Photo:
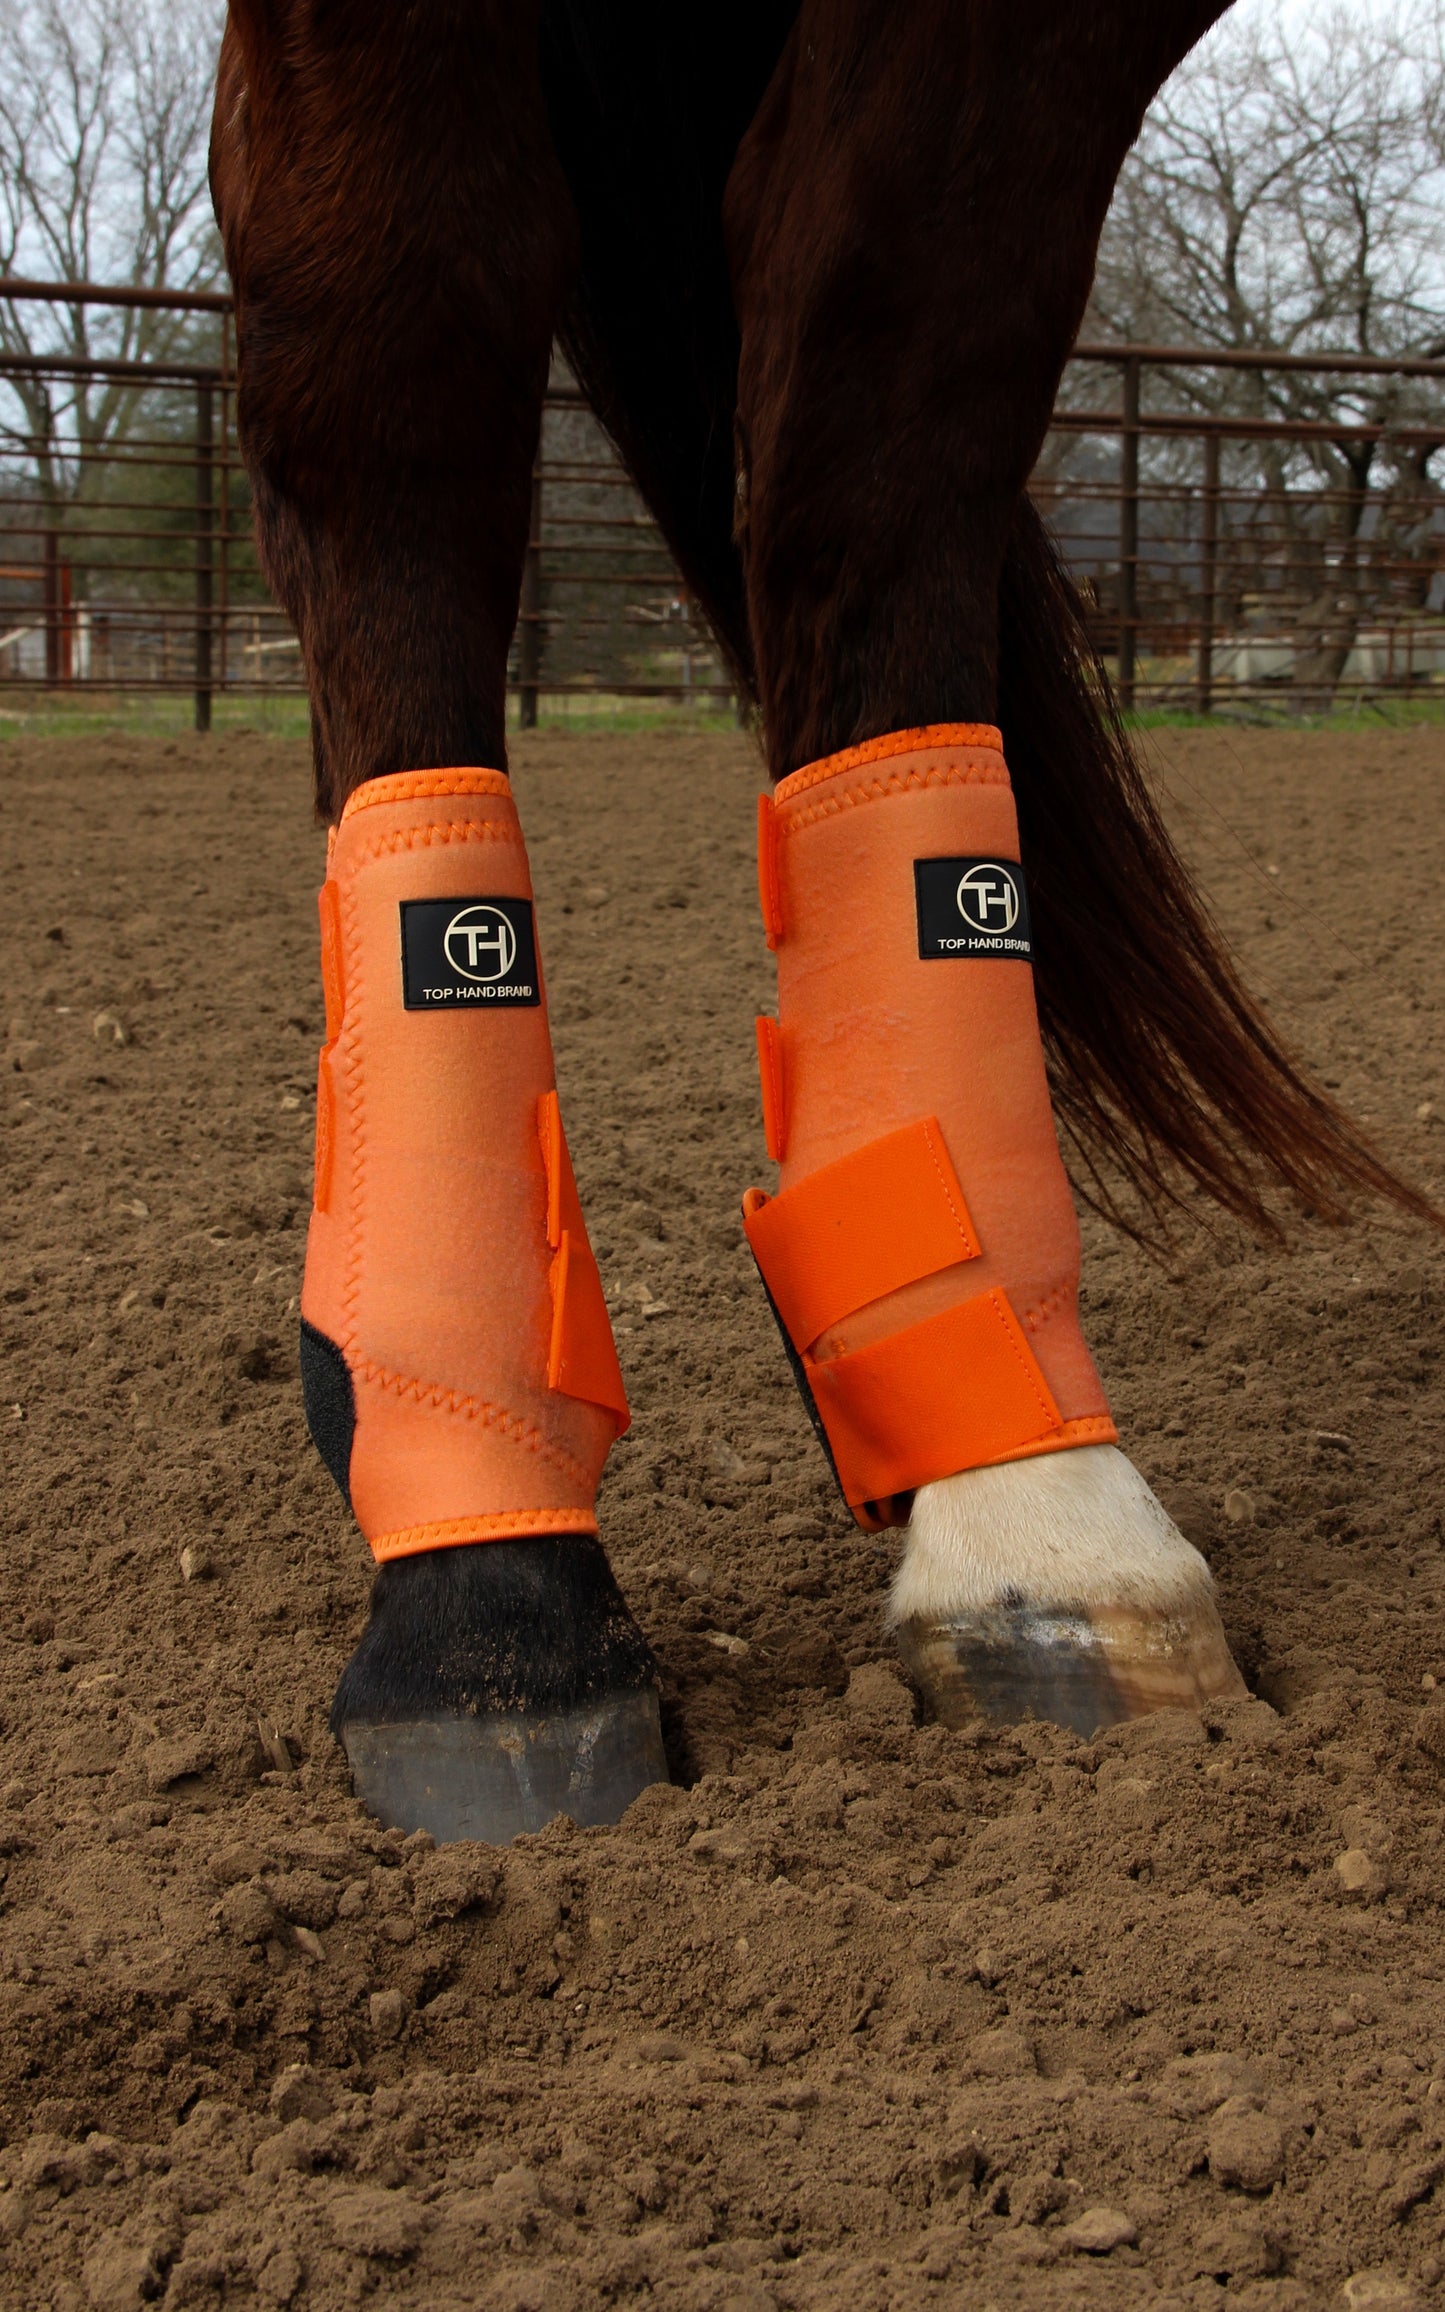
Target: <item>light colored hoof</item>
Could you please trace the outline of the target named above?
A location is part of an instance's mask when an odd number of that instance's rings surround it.
[[[1212,1598],[1202,1594],[1165,1611],[1133,1605],[1112,1608],[1093,1603],[1072,1608],[1000,1604],[941,1620],[905,1619],[895,1629],[900,1656],[934,1718],[955,1729],[979,1717],[1000,1722],[1047,1720],[1088,1738],[1102,1727],[1170,1707],[1197,1710],[1213,1700],[1243,1698],[1248,1690],[1231,1656]]]
[[[500,1712],[468,1717],[441,1715],[399,1723],[347,1722],[341,1734],[351,1767],[355,1794],[384,1825],[409,1833],[424,1828],[439,1844],[470,1839],[500,1846],[565,1814],[581,1825],[614,1824],[645,1787],[668,1780],[656,1692],[649,1688],[613,1693],[593,1703],[551,1713]]]

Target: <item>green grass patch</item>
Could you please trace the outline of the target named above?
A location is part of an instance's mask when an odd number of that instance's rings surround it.
[[[1425,698],[1389,693],[1375,693],[1340,700],[1326,712],[1305,713],[1284,703],[1256,697],[1234,700],[1225,697],[1209,716],[1181,708],[1142,706],[1124,717],[1126,728],[1144,730],[1166,729],[1201,730],[1237,727],[1305,729],[1349,733],[1445,726],[1445,696],[1435,695]]]
[[[543,732],[627,734],[675,730],[680,732],[721,734],[736,731],[738,723],[735,709],[725,701],[683,702],[668,698],[639,699],[622,694],[595,693],[551,694],[541,692],[536,728]],[[520,729],[520,701],[514,693],[507,701],[507,724],[510,731]]]
[[[1183,707],[1142,705],[1124,718],[1127,727],[1138,731],[1271,727],[1352,733],[1445,726],[1445,691],[1425,697],[1383,692],[1342,699],[1326,713],[1302,713],[1282,700],[1223,698],[1210,716]],[[147,736],[169,738],[194,734],[194,702],[189,694],[107,693],[84,698],[14,691],[0,708],[0,742],[9,737]],[[662,733],[728,735],[740,727],[731,705],[630,698],[623,693],[542,694],[535,728],[545,735],[609,736]],[[305,740],[310,730],[308,703],[302,694],[217,694],[212,701],[212,729],[218,733],[251,732],[282,740]],[[507,702],[507,728],[513,733],[520,729],[520,703],[514,693]]]
[[[104,693],[85,697],[0,690],[0,741],[7,737],[147,736],[171,738],[194,734],[194,702],[190,693]],[[640,700],[618,693],[550,694],[542,693],[536,729],[544,734],[613,735],[667,731],[694,734],[727,734],[738,728],[735,710],[719,703],[683,705],[670,699]],[[302,694],[214,694],[212,702],[213,732],[250,731],[281,739],[306,739],[310,729],[308,702]],[[514,732],[520,729],[520,702],[514,694],[507,702],[507,727]]]
[[[107,735],[176,737],[195,733],[194,702],[190,694],[106,693],[85,700],[42,693],[29,695],[11,692],[8,703],[0,703],[0,740],[22,736],[70,737]],[[212,704],[212,729],[219,732],[250,731],[278,738],[305,738],[310,734],[309,706],[304,694],[214,696]]]

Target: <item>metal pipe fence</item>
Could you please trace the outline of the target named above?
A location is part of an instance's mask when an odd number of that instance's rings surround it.
[[[1109,667],[1126,710],[1316,711],[1342,699],[1445,695],[1445,496],[1432,464],[1445,442],[1445,361],[1081,343],[1074,353],[1030,487],[1082,592],[1093,646]],[[159,316],[166,343],[142,357],[0,348],[0,690],[94,700],[101,694],[190,693],[197,727],[208,728],[217,700],[303,693],[299,644],[260,578],[236,433],[233,316],[228,297],[0,279],[0,301],[68,308],[72,330],[92,305]],[[510,677],[522,724],[535,724],[543,702],[575,711],[649,698],[723,711],[732,704],[727,673],[639,496],[577,390],[559,375],[547,397]]]
[[[1341,701],[1445,693],[1445,493],[1431,463],[1445,443],[1445,361],[1170,347],[1079,345],[1064,382],[1045,449],[1030,485],[1085,599],[1093,644],[1111,668],[1123,707],[1319,711]],[[1089,407],[1101,371],[1119,377],[1117,407]]]

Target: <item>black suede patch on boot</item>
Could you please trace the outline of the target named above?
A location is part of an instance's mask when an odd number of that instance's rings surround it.
[[[759,1265],[757,1272],[797,1387],[841,1498],[848,1505],[829,1438],[810,1386],[802,1359],[795,1347]],[[906,1526],[911,1516],[914,1494],[911,1490],[877,1502],[870,1502],[863,1505],[882,1525]]]
[[[334,1342],[302,1318],[300,1325],[299,1357],[305,1415],[311,1438],[350,1508],[349,1467],[356,1419],[353,1385],[345,1357]]]

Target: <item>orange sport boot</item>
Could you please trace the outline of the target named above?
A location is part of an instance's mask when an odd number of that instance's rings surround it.
[[[760,890],[767,938],[778,959],[778,1017],[758,1020],[765,1131],[781,1177],[776,1195],[748,1191],[743,1222],[807,1402],[844,1496],[860,1525],[933,1529],[946,1483],[962,1504],[940,1546],[952,1565],[948,1581],[914,1582],[898,1633],[905,1660],[940,1716],[1054,1716],[1084,1729],[1147,1708],[1242,1690],[1222,1636],[1204,1567],[1115,1448],[1118,1434],[1078,1320],[1079,1236],[1056,1138],[1033,994],[1032,935],[1011,786],[996,729],[945,726],[893,734],[798,770],[759,802]],[[1074,1544],[1107,1502],[1092,1570]],[[993,1541],[1002,1524],[1013,1526],[1015,1576]],[[1136,1527],[1111,1559],[1116,1504]],[[1076,1466],[1056,1474],[1022,1468],[1060,1455]]]
[[[302,1372],[310,1430],[382,1568],[374,1617],[382,1634],[347,1670],[333,1720],[351,1760],[358,1793],[386,1820],[443,1836],[502,1840],[563,1810],[581,1821],[614,1820],[642,1786],[666,1776],[650,1660],[596,1545],[595,1490],[608,1450],[630,1416],[561,1124],[525,847],[509,784],[501,772],[467,768],[376,778],[353,794],[332,837],[320,906],[327,1031],[318,1077],[315,1186],[302,1300]],[[564,1599],[579,1583],[590,1596],[597,1659],[557,1679],[553,1655],[577,1636],[557,1629],[549,1585]],[[398,1621],[425,1660],[420,1682],[374,1660]],[[482,1591],[469,1643],[489,1659],[485,1673],[459,1666],[467,1584]]]

